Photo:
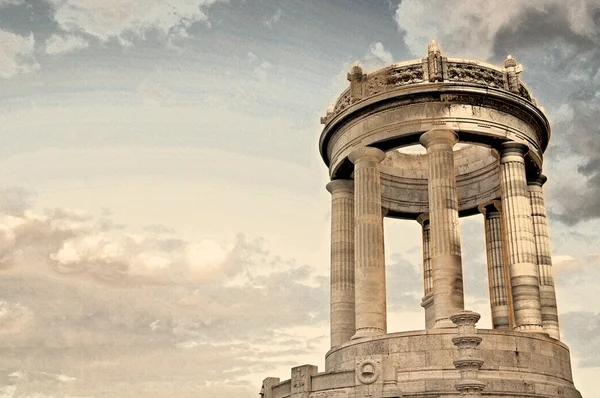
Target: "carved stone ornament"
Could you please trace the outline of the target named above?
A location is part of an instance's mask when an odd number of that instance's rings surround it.
[[[346,90],[339,98],[335,105],[333,112],[333,114],[336,114],[342,111],[351,105],[351,94],[349,90]]]
[[[472,64],[449,62],[447,63],[448,70],[448,80],[468,82],[483,84],[493,87],[502,88],[504,87],[504,80],[502,72]]]
[[[303,369],[296,369],[295,368],[294,373],[292,376],[293,387],[296,388],[301,388],[305,386],[307,381],[307,375],[301,370]]]
[[[357,377],[359,381],[363,384],[371,384],[375,382],[379,378],[380,368],[380,362],[371,359],[367,359],[357,363],[356,370]]]
[[[424,77],[422,65],[421,64],[417,64],[398,68],[392,69],[386,81],[387,85],[398,86],[422,82]]]

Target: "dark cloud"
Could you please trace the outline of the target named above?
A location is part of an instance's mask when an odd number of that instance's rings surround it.
[[[35,30],[36,36],[48,37],[56,27],[56,23],[53,20],[53,10],[49,1],[16,1],[14,2],[8,2],[8,5],[3,7],[0,13],[0,25],[4,29],[23,36],[27,36]]]
[[[542,9],[526,9],[498,31],[494,38],[494,61],[499,63],[510,52],[524,65],[523,79],[549,113],[553,132],[551,145],[546,155],[546,166],[551,174],[555,170],[573,178],[565,178],[561,180],[551,180],[549,211],[551,217],[571,226],[582,220],[600,218],[600,209],[597,198],[600,193],[600,144],[597,138],[600,133],[599,121],[600,107],[600,28],[598,21],[600,6],[597,2],[586,1],[584,13],[578,19],[574,19],[570,3],[559,2],[549,3]],[[566,164],[555,167],[560,161]],[[591,15],[590,21],[585,19]]]
[[[594,48],[594,39],[573,30],[572,22],[569,18],[568,13],[569,3],[556,2],[548,3],[540,9],[524,7],[520,14],[513,18],[499,29],[494,36],[492,62],[501,63],[508,54],[527,56],[528,52],[536,55],[548,51],[547,44],[559,41],[564,44],[573,44],[581,50]],[[552,69],[565,64],[565,59],[557,60],[550,56],[549,61],[563,61],[557,64],[553,62],[548,65]]]

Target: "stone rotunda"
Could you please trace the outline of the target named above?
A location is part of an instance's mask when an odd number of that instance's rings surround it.
[[[326,185],[332,197],[331,248],[331,348],[326,354],[324,372],[311,365],[293,367],[290,380],[266,377],[260,393],[263,398],[453,397],[468,396],[507,397],[582,397],[573,385],[569,349],[560,339],[544,194],[543,155],[551,135],[548,120],[520,78],[522,67],[509,55],[501,67],[478,61],[444,57],[439,45],[432,41],[426,58],[394,64],[367,75],[357,64],[348,73],[349,86],[321,120],[325,126],[318,143],[332,182]],[[388,333],[386,323],[386,276],[384,256],[383,217],[414,220],[422,225],[424,330]],[[459,218],[482,213],[484,220],[492,329],[475,328],[480,315],[464,309],[464,299]],[[406,149],[421,145],[422,154]]]

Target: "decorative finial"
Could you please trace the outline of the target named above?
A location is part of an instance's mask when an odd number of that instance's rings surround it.
[[[439,43],[432,39],[430,43],[428,45],[428,53],[441,53],[441,47]]]
[[[443,62],[444,64],[443,57],[441,51],[441,47],[435,40],[431,40],[428,46],[428,56],[427,54],[428,66],[429,82],[440,82],[444,81],[443,69],[444,69]]]
[[[508,55],[505,60],[504,63],[504,67],[507,68],[512,67],[516,67],[517,65],[517,63],[516,59],[513,58],[512,55]]]
[[[348,74],[348,80],[357,79],[363,76],[363,70],[358,61],[356,61],[350,69],[349,73]]]
[[[332,103],[330,103],[326,110],[326,115],[329,116],[332,114],[333,114],[334,110],[334,104]]]

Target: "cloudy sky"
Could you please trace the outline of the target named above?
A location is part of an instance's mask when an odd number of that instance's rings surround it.
[[[546,186],[563,340],[571,346],[575,383],[586,398],[600,398],[596,385],[600,367],[600,300],[597,295],[600,275],[600,0],[469,0],[337,1],[265,0],[0,0],[0,383],[0,397],[255,397],[264,376],[289,378],[289,367],[309,362],[322,368],[328,343],[329,194],[324,190],[328,174],[318,155],[319,116],[346,86],[345,73],[358,60],[369,72],[387,64],[425,56],[427,41],[436,37],[448,56],[477,58],[498,64],[510,53],[524,66],[523,77],[552,120],[553,136],[545,160]],[[420,230],[417,222],[386,220],[386,253],[388,268],[389,330],[422,329],[420,278]],[[461,220],[468,308],[482,312],[481,328],[489,326],[482,216]]]

